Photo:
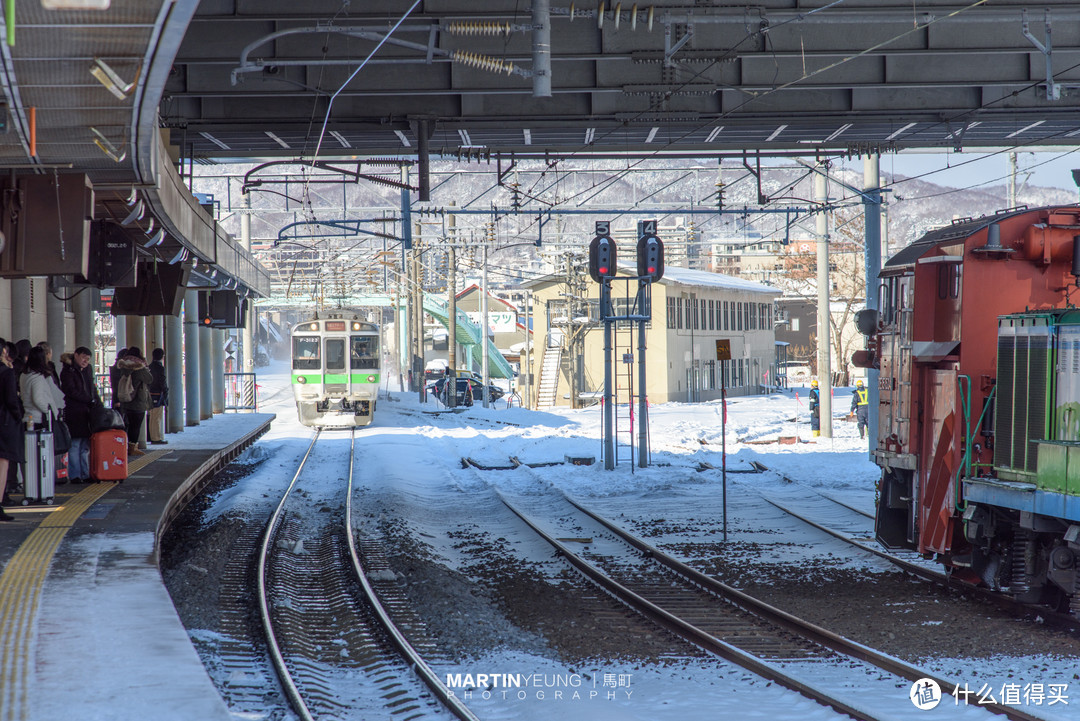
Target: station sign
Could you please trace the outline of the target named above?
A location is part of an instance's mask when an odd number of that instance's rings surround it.
[[[730,339],[718,339],[715,341],[716,351],[716,360],[731,360]]]

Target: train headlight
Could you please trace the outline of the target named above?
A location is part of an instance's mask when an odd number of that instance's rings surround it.
[[[357,331],[361,330],[361,324],[358,322],[353,322],[352,325],[352,330]]]
[[[319,326],[317,322],[313,322],[308,325],[309,330],[313,331],[317,331],[319,330]]]
[[[296,382],[300,384],[304,384],[308,381],[307,380],[305,376],[297,376]]]
[[[367,382],[371,383],[375,383],[377,379],[378,378],[374,375],[369,375],[367,378]]]

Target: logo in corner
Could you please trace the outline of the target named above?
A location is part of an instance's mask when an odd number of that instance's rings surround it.
[[[936,707],[940,703],[941,697],[941,690],[939,684],[931,678],[922,678],[913,683],[909,693],[909,697],[914,706],[921,710],[930,710]]]

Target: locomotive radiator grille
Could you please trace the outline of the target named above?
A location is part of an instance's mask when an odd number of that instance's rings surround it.
[[[994,465],[1001,467],[1012,467],[1011,459],[1013,450],[1013,410],[1015,390],[1014,385],[1015,375],[1014,370],[1015,336],[1000,335],[998,342],[998,375],[997,384],[998,390],[997,417],[994,454]]]
[[[1027,379],[1027,425],[1025,437],[1026,449],[1024,469],[1033,473],[1037,472],[1038,442],[1047,438],[1046,418],[1049,354],[1049,336],[1035,336],[1030,338],[1029,365],[1027,374],[1018,377]]]

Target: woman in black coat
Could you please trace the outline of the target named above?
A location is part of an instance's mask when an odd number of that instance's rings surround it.
[[[60,377],[60,385],[65,397],[65,420],[72,438],[72,445],[68,452],[69,462],[69,476],[74,484],[90,480],[89,454],[90,424],[91,407],[101,404],[90,363],[91,353],[88,348],[80,346],[71,354],[66,353],[61,356],[63,368]]]
[[[9,343],[0,338],[0,498],[6,489],[9,466],[22,461],[24,444],[22,419],[23,411],[18,395],[16,377],[9,354]],[[15,518],[0,509],[0,521],[11,521]]]

